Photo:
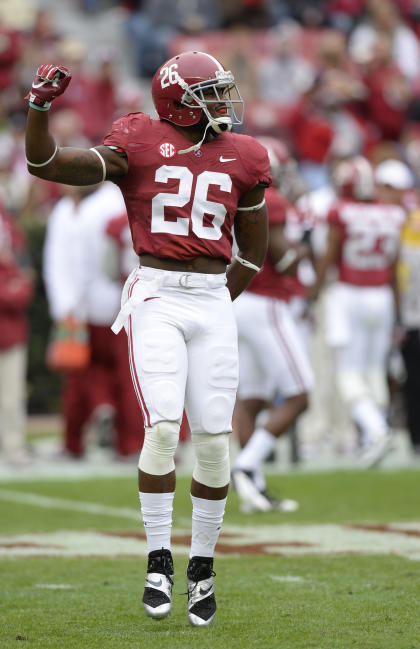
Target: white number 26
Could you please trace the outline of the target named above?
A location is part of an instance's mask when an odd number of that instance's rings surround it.
[[[161,87],[164,88],[168,87],[170,85],[177,83],[177,78],[176,71],[179,66],[175,63],[168,66],[166,66],[161,69]]]
[[[159,193],[152,199],[152,206],[151,229],[152,233],[168,233],[183,236],[189,236],[190,219],[186,216],[179,216],[173,221],[165,220],[165,207],[183,207],[190,201],[194,175],[187,167],[164,165],[157,169],[155,176],[155,182],[167,183],[169,179],[179,179],[179,191],[175,193]],[[210,240],[219,240],[222,235],[221,229],[226,215],[226,209],[224,205],[207,199],[209,185],[215,185],[225,192],[231,192],[232,182],[229,174],[211,171],[204,171],[198,174],[191,212],[191,218],[192,230],[197,237]],[[210,223],[204,224],[204,215],[209,215],[213,217]]]

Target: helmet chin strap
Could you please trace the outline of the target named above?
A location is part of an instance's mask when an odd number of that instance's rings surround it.
[[[231,131],[232,125],[230,117],[223,117],[218,120],[209,119],[204,131],[203,137],[199,142],[184,150],[179,150],[178,153],[183,154],[193,151],[197,151],[201,146],[206,138],[207,132],[210,127],[218,134],[225,132]]]

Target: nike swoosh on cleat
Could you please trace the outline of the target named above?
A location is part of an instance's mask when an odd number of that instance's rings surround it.
[[[225,158],[222,156],[220,156],[219,161],[223,163],[223,162],[227,162],[234,161],[237,159],[235,158]]]
[[[156,581],[154,581],[148,578],[147,581],[147,583],[154,587],[158,588],[158,587],[162,586],[162,579],[160,579]]]
[[[205,589],[204,589],[200,587],[200,596],[204,596],[203,597],[210,593],[211,589],[212,591],[212,586],[209,587],[211,588]]]

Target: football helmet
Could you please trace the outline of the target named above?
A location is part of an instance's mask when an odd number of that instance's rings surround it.
[[[336,166],[332,173],[332,180],[338,195],[342,198],[347,198],[359,200],[370,200],[374,198],[375,186],[373,170],[371,165],[367,159],[361,156],[355,156],[355,157],[340,161]]]
[[[269,136],[256,136],[257,141],[265,147],[267,151],[270,163],[270,171],[273,178],[273,183],[280,191],[285,196],[290,200],[294,200],[297,194],[301,193],[303,181],[300,177],[296,160],[292,157],[287,146],[279,139]]]
[[[233,74],[225,69],[217,59],[206,53],[195,51],[188,51],[175,56],[168,60],[157,70],[152,81],[152,97],[157,112],[160,118],[180,126],[192,126],[199,122],[204,112],[212,128],[218,133],[231,130],[232,126],[242,124],[243,119],[244,103],[234,80]],[[221,105],[221,117],[213,117],[209,111],[210,105]],[[208,90],[214,91],[209,97]]]

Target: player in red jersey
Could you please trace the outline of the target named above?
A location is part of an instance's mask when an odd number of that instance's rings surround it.
[[[312,297],[316,296],[323,282],[328,268],[335,265],[337,269],[337,280],[328,290],[326,309],[326,341],[333,348],[337,385],[352,419],[361,435],[360,464],[367,467],[377,464],[390,449],[390,438],[386,417],[388,399],[386,379],[386,363],[390,345],[397,300],[395,274],[401,230],[405,220],[405,212],[402,207],[375,200],[375,187],[373,171],[368,161],[360,156],[340,163],[335,170],[336,183],[341,197],[332,205],[328,216],[329,230],[327,251],[319,266],[317,279],[311,291]],[[390,176],[387,180],[391,186],[395,180]]]
[[[310,249],[307,240],[293,244],[287,237],[287,221],[292,220],[295,230],[297,214],[293,205],[279,191],[287,191],[287,167],[292,161],[282,142],[272,138],[260,138],[269,154],[274,186],[269,188],[266,193],[269,227],[268,253],[262,269],[235,303],[239,341],[240,375],[237,404],[235,418],[242,449],[236,458],[232,474],[232,480],[240,499],[243,511],[294,511],[298,506],[295,500],[285,499],[278,500],[270,497],[266,492],[262,464],[274,450],[278,439],[307,407],[308,393],[312,386],[313,378],[308,358],[290,307],[290,300],[303,290],[296,273],[298,263],[309,255]],[[263,425],[258,417],[262,411],[266,411],[266,420]],[[280,403],[276,402],[277,397],[283,398]]]
[[[267,250],[267,218],[264,193],[271,180],[267,150],[252,138],[231,132],[232,125],[242,123],[243,102],[233,77],[211,54],[187,51],[162,64],[152,81],[152,95],[159,119],[135,112],[117,120],[101,146],[88,150],[57,147],[48,127],[48,109],[52,100],[64,91],[70,80],[70,71],[59,66],[40,66],[30,91],[26,141],[28,168],[33,174],[61,183],[86,185],[112,179],[121,189],[126,205],[134,247],[141,264],[130,274],[123,291],[121,311],[113,327],[116,332],[124,326],[127,330],[131,373],[145,422],[145,439],[139,462],[139,491],[149,553],[143,604],[147,614],[155,618],[167,617],[172,607],[173,564],[171,549],[172,506],[175,487],[174,457],[185,403],[196,459],[191,486],[191,497],[193,505],[190,559],[187,570],[188,601],[187,614],[191,625],[203,626],[212,623],[216,609],[213,580],[213,555],[222,522],[230,478],[229,441],[238,377],[237,333],[232,301],[242,292],[262,265]],[[240,250],[231,264],[232,229]]]

